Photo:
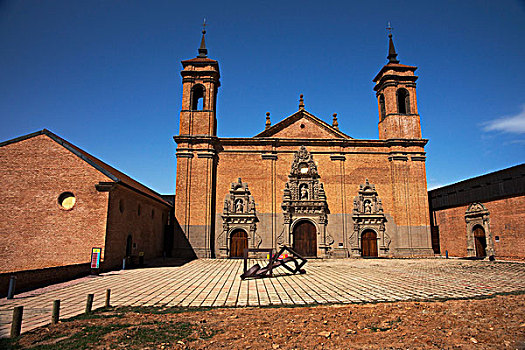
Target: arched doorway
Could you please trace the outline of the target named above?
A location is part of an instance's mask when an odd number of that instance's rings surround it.
[[[293,230],[293,249],[299,254],[304,257],[317,257],[317,235],[315,225],[308,221],[304,220],[296,224]]]
[[[244,249],[248,249],[248,236],[245,230],[240,229],[236,229],[231,233],[230,238],[230,258],[242,258],[244,255]]]
[[[372,230],[365,230],[362,234],[361,242],[362,244],[362,257],[378,257],[377,240],[377,233]]]
[[[474,239],[475,243],[476,257],[477,257],[481,258],[486,257],[486,249],[487,245],[485,233],[484,229],[481,226],[477,225],[474,229]]]

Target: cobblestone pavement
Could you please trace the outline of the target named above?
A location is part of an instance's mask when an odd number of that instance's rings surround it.
[[[434,259],[375,259],[310,260],[305,266],[307,273],[303,275],[285,275],[282,269],[277,269],[273,278],[241,281],[240,277],[243,267],[243,260],[209,259],[198,259],[179,267],[148,268],[109,272],[96,276],[92,276],[16,295],[12,300],[0,299],[0,337],[9,336],[13,307],[24,305],[22,332],[50,323],[53,300],[61,299],[60,318],[68,318],[84,312],[87,293],[95,294],[93,309],[104,306],[106,289],[111,289],[111,306],[233,306],[237,307],[294,304],[361,303],[390,301],[468,298],[493,295],[497,293],[525,292],[525,264],[521,263]],[[263,267],[264,261],[258,261]]]

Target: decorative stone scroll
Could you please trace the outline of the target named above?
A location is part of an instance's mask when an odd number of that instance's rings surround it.
[[[317,231],[319,248],[324,249],[327,255],[334,242],[332,237],[326,233],[327,217],[329,210],[323,185],[319,180],[320,177],[315,163],[312,156],[304,146],[301,146],[299,151],[296,152],[292,163],[288,181],[285,186],[282,207],[284,215],[284,226],[282,232],[277,238],[277,242],[281,247],[284,245],[293,245],[292,228],[296,222],[303,219],[307,219],[315,224]]]
[[[477,225],[481,226],[485,233],[486,244],[487,244],[486,250],[487,256],[495,256],[494,246],[490,229],[490,213],[482,203],[475,202],[470,204],[469,204],[465,213],[465,217],[467,234],[467,256],[472,257],[476,257],[474,230]]]
[[[242,182],[241,178],[238,178],[238,181],[232,183],[229,193],[225,198],[222,218],[223,222],[223,229],[217,238],[217,245],[219,248],[219,257],[229,257],[230,253],[230,234],[237,229],[241,229],[248,233],[248,246],[251,248],[258,248],[262,241],[261,237],[256,233],[258,219],[257,217],[254,198],[251,194],[247,184]]]
[[[354,223],[354,229],[349,238],[349,245],[352,251],[352,255],[357,256],[361,256],[362,249],[361,238],[362,233],[366,230],[372,230],[376,232],[378,239],[379,255],[385,255],[388,251],[391,240],[390,236],[386,233],[386,229],[385,224],[387,220],[384,214],[381,200],[379,197],[374,184],[370,184],[367,178],[364,184],[360,185],[358,194],[354,199],[352,216]]]

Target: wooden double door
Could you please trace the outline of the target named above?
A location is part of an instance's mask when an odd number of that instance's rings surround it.
[[[474,230],[474,237],[476,253],[476,257],[480,257],[481,258],[486,257],[486,249],[487,245],[485,233],[484,229],[480,226],[476,226]]]
[[[362,257],[378,257],[377,236],[377,234],[372,230],[366,230],[362,233],[361,240],[362,247],[362,251],[361,253]]]
[[[314,224],[310,222],[305,220],[300,222],[296,224],[293,230],[293,249],[300,255],[304,257],[317,257],[317,232]]]
[[[232,232],[230,236],[230,258],[242,258],[244,255],[244,249],[248,247],[248,237],[247,232],[241,229],[237,229]]]

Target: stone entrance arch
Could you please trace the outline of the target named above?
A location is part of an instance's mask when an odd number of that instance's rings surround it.
[[[477,257],[494,256],[495,254],[493,242],[489,224],[490,222],[489,212],[482,203],[476,202],[470,204],[465,212],[465,216],[467,235],[467,257]],[[480,256],[485,249],[484,255]]]
[[[223,223],[223,230],[218,236],[216,241],[218,249],[217,257],[224,258],[237,256],[238,252],[232,252],[232,247],[237,248],[241,241],[240,232],[246,233],[246,248],[258,248],[262,242],[262,238],[256,233],[258,220],[253,196],[252,196],[247,183],[242,182],[240,177],[237,181],[232,183],[229,193],[226,195],[222,217]],[[232,238],[236,240],[235,245],[232,241]],[[236,233],[235,237],[232,233]]]
[[[360,185],[359,190],[359,194],[354,199],[354,206],[352,216],[354,223],[354,228],[352,233],[349,238],[349,244],[353,256],[364,256],[364,250],[368,250],[366,254],[370,254],[369,249],[374,249],[373,256],[385,256],[389,252],[391,239],[386,230],[385,224],[387,220],[383,211],[382,203],[379,197],[374,184],[370,184],[368,179],[365,179],[365,183]],[[373,232],[375,235],[375,247],[363,246],[363,236],[365,232]],[[366,236],[367,244],[371,244],[371,234]]]
[[[323,256],[329,256],[333,247],[334,239],[326,232],[329,210],[323,185],[319,180],[320,177],[315,163],[312,156],[304,146],[301,146],[300,150],[295,153],[287,183],[284,190],[282,207],[284,216],[284,223],[282,231],[277,237],[277,242],[280,247],[294,244],[293,230],[296,224],[305,220],[311,223],[316,229],[316,252],[314,256],[318,256],[318,250],[323,251]]]

